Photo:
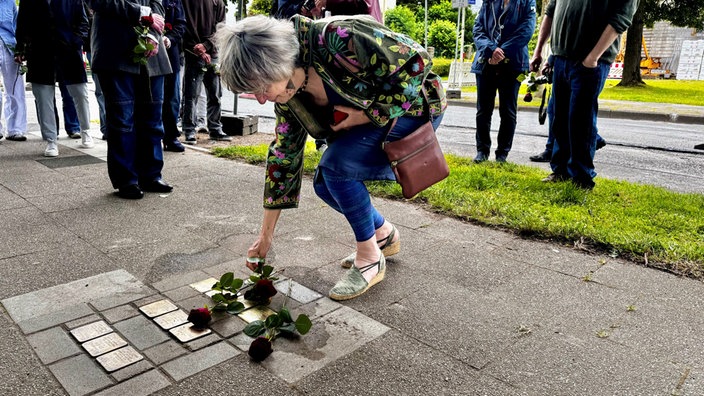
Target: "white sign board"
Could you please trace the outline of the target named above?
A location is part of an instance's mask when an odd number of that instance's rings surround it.
[[[704,59],[704,40],[686,40],[682,42],[682,46],[679,63],[677,71],[677,80],[695,80],[704,78],[704,74],[700,74],[700,73]]]
[[[476,3],[476,0],[452,0],[452,7],[454,8],[458,8],[467,7]]]

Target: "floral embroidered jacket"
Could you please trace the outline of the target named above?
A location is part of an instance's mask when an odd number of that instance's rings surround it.
[[[438,115],[446,109],[447,103],[440,77],[431,72],[432,63],[426,50],[407,36],[392,31],[368,16],[344,16],[314,20],[296,14],[292,19],[297,32],[300,45],[299,64],[313,66],[323,82],[354,106],[365,111],[375,128],[385,126],[391,119],[403,116],[430,116],[425,113],[424,96],[430,113]],[[318,137],[327,122],[318,112],[309,111],[296,96],[287,103],[274,105],[277,119],[276,138],[269,148],[264,199],[264,208],[279,209],[297,207],[301,188],[304,149],[308,134]],[[421,94],[424,87],[426,95]]]

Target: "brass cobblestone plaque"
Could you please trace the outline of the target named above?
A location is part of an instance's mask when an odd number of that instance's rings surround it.
[[[109,333],[109,334],[93,339],[82,344],[83,348],[93,357],[98,356],[122,347],[127,345],[127,342],[116,333]]]
[[[171,329],[169,332],[175,336],[179,341],[185,343],[201,337],[211,333],[212,332],[209,328],[203,329],[197,329],[193,327],[192,323],[188,322],[188,323],[182,325]]]
[[[177,326],[188,322],[188,315],[183,311],[179,309],[179,310],[168,313],[157,317],[153,319],[162,329],[167,330]]]
[[[101,364],[106,371],[112,372],[132,364],[143,359],[143,356],[138,353],[132,346],[126,346],[126,347],[113,351],[98,357],[96,360]]]
[[[255,322],[253,321],[260,320],[264,321],[270,315],[276,313],[268,307],[262,306],[258,306],[253,308],[245,310],[237,315],[243,320],[248,323]]]
[[[70,331],[70,332],[78,342],[83,342],[113,332],[113,329],[105,322],[101,320],[101,321],[94,322],[87,325],[76,328]]]
[[[191,287],[201,293],[205,293],[212,290],[212,286],[216,284],[218,280],[214,278],[210,278],[191,284],[190,285]]]
[[[178,307],[168,300],[160,300],[155,302],[148,304],[139,308],[144,314],[151,318],[153,318],[178,309]]]

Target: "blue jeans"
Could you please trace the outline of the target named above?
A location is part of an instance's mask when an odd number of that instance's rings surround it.
[[[178,122],[180,103],[180,68],[174,68],[174,73],[164,76],[164,101],[162,111],[162,115],[164,130],[164,142],[168,143],[172,142],[178,138],[180,134],[177,124]]]
[[[476,74],[477,88],[476,139],[477,151],[488,155],[491,147],[491,140],[490,133],[492,117],[495,105],[497,91],[499,96],[499,105],[500,123],[496,153],[497,156],[504,156],[508,154],[511,148],[516,126],[517,99],[520,83],[517,79],[518,73],[507,67],[486,65],[481,74]]]
[[[554,97],[555,96],[551,95],[548,104],[547,108],[548,124],[548,138],[546,142],[546,151],[552,154],[553,150],[554,142],[554,135],[552,131],[553,122],[554,118]],[[597,120],[597,115],[595,112],[594,121],[594,127],[596,131],[596,145],[600,145],[600,142],[605,144],[605,141],[602,136],[598,133]],[[592,158],[595,156],[592,154]],[[603,89],[603,84],[601,89]]]
[[[64,82],[60,82],[59,87],[62,99],[62,107],[64,122],[64,127],[67,134],[72,133],[77,133],[81,130],[77,111],[74,102]],[[58,113],[55,112],[57,120],[57,125],[59,124],[58,119]]]
[[[107,136],[107,127],[105,113],[105,101],[100,83],[98,79],[96,73],[91,70],[92,77],[95,87],[94,93],[99,107],[99,114],[100,130],[104,140]],[[92,58],[91,53],[88,48],[86,52],[86,56],[89,63],[91,62]]]
[[[163,155],[161,143],[164,133],[162,122],[162,110],[164,86],[164,76],[150,77],[143,73],[139,75],[116,71],[118,72],[100,72],[99,78],[106,104],[106,116],[108,135],[108,173],[114,189],[134,184],[145,183],[161,179],[161,171],[163,167]]]
[[[221,88],[220,77],[209,66],[204,72],[205,63],[199,59],[186,55],[186,60],[184,74],[183,114],[182,123],[183,131],[185,136],[194,136],[197,124],[195,104],[199,92],[198,88],[200,84],[204,84],[206,89],[207,101],[207,123],[208,129],[211,135],[222,134],[221,113]],[[217,58],[212,58],[212,63],[217,64]]]
[[[551,165],[552,171],[557,174],[570,177],[576,184],[586,187],[594,187],[593,179],[596,175],[593,160],[596,144],[596,130],[594,126],[598,111],[598,97],[603,87],[610,68],[610,64],[599,62],[597,67],[592,69],[584,67],[580,61],[574,61],[557,55],[554,60],[553,79],[554,117],[552,125],[554,137],[554,144]]]

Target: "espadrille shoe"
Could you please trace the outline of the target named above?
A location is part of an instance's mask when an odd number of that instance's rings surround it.
[[[377,241],[378,244],[382,244],[379,247],[385,257],[389,257],[394,255],[400,252],[400,238],[394,242],[392,242],[397,230],[395,226],[392,226],[393,228],[388,236]],[[356,252],[353,253],[341,260],[341,267],[346,268],[351,268],[354,263],[356,256]]]
[[[364,293],[370,288],[384,279],[385,273],[385,259],[383,254],[381,254],[379,261],[360,268],[353,266],[346,272],[344,277],[330,290],[329,295],[331,299],[339,301],[352,299]],[[378,272],[368,283],[362,274],[378,265]]]

